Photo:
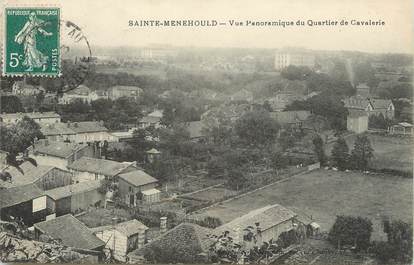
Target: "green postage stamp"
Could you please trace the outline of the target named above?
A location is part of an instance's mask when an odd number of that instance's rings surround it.
[[[60,59],[60,9],[56,7],[7,7],[4,11],[4,17],[3,62],[3,75],[10,76],[19,76],[23,75],[34,76],[59,76],[61,63]]]

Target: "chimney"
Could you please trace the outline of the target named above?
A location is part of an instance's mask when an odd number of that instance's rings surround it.
[[[162,234],[166,232],[167,230],[167,217],[163,216],[165,217],[161,217],[160,220],[160,233]]]

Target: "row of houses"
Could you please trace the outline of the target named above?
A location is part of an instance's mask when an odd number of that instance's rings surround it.
[[[114,86],[106,90],[93,90],[84,85],[80,85],[80,86],[73,90],[69,91],[59,98],[59,104],[69,104],[77,100],[81,101],[84,103],[89,104],[93,101],[100,99],[108,99],[115,100],[124,97],[132,98],[136,100],[141,97],[143,93],[143,89],[135,86]]]

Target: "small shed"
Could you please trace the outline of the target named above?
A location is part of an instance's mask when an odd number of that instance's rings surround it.
[[[124,198],[126,203],[130,206],[135,206],[139,204],[139,202],[145,202],[149,203],[158,202],[160,199],[160,191],[154,188],[158,185],[158,180],[149,175],[141,170],[136,170],[127,173],[121,174],[119,176],[118,184],[119,194]]]
[[[409,123],[405,122],[402,122],[395,125],[392,125],[389,129],[389,133],[391,134],[395,134],[412,135],[413,133],[413,125]]]
[[[147,235],[148,227],[143,224],[137,220],[133,219],[125,222],[119,223],[113,226],[105,226],[101,227],[93,228],[95,235],[106,243],[105,247],[112,250],[115,258],[120,261],[126,261],[126,256],[129,252],[140,248],[146,243],[147,239]]]

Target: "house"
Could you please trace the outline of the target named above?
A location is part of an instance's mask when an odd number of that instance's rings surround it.
[[[158,186],[158,180],[152,177],[143,171],[141,170],[136,170],[125,173],[119,174],[118,181],[118,188],[120,196],[124,198],[127,205],[131,206],[135,206],[139,204],[139,202],[152,203],[160,201],[160,191],[154,188]]]
[[[24,81],[16,81],[13,83],[12,90],[12,94],[17,96],[21,95],[22,96],[33,96],[45,92],[45,90],[43,87],[39,86],[35,86],[28,84]]]
[[[387,99],[370,99],[370,101],[373,107],[373,111],[371,111],[374,115],[378,115],[381,114],[386,118],[390,119],[390,120],[394,119],[395,113],[395,107],[391,100]]]
[[[259,209],[254,210],[223,225],[215,229],[214,233],[218,236],[226,232],[229,236],[233,238],[234,242],[239,244],[246,249],[250,249],[255,245],[261,245],[262,242],[268,242],[272,240],[276,241],[282,233],[293,235],[294,232],[297,214],[292,211],[277,204],[269,205]],[[256,242],[251,241],[254,234],[256,238]]]
[[[349,113],[347,117],[347,130],[350,131],[357,133],[362,133],[368,130],[368,115],[366,112],[362,111],[352,110],[354,111],[349,111]]]
[[[104,196],[106,196],[98,191],[101,186],[101,182],[98,180],[92,180],[60,187],[52,189],[45,191],[45,195],[48,195],[47,202],[47,206],[50,212],[54,213],[58,216],[64,215],[70,213],[76,213],[86,209],[92,206],[99,204],[104,201]]]
[[[28,112],[26,113],[16,113],[0,114],[0,117],[1,121],[7,125],[10,124],[15,124],[26,116],[34,120],[36,123],[41,124],[52,124],[61,122],[61,118],[60,115],[55,112]]]
[[[31,226],[35,223],[41,221],[45,220],[52,213],[48,211],[46,205],[47,197],[41,189],[35,184],[31,183],[26,185],[9,188],[0,190],[0,216],[1,220],[11,220],[16,218],[20,218],[26,225]]]
[[[156,129],[162,127],[161,122],[161,118],[159,117],[153,116],[149,116],[147,115],[140,119],[138,123],[139,127],[140,128],[144,129],[149,127],[153,127]]]
[[[210,254],[210,247],[216,242],[209,236],[212,234],[212,230],[190,223],[182,223],[156,238],[139,249],[128,254],[130,261],[134,263],[137,262],[142,261],[143,257],[150,253],[154,253],[157,256],[156,261],[159,263],[168,263],[172,260],[176,263],[209,263],[211,255]]]
[[[270,105],[273,111],[280,111],[285,110],[286,106],[290,104],[296,100],[302,100],[307,97],[301,97],[301,96],[294,93],[284,92],[279,92],[274,96],[267,99],[266,100]]]
[[[151,163],[158,159],[159,159],[160,155],[161,157],[161,152],[154,148],[151,149],[147,151],[146,152],[148,161]]]
[[[34,184],[42,190],[47,190],[63,186],[72,184],[72,174],[69,172],[58,168],[53,166],[38,165],[36,166],[30,162],[26,161],[19,166],[20,170],[14,167],[9,167],[4,171],[9,173],[12,179],[7,181],[0,180],[0,188],[9,188],[21,186],[29,184]]]
[[[128,253],[134,250],[141,248],[147,241],[147,237],[148,227],[143,224],[135,219],[133,219],[128,221],[119,223],[113,226],[107,226],[99,227],[92,229],[97,237],[106,243],[105,247],[112,250],[115,258],[120,261],[125,261]]]
[[[393,119],[394,117],[395,107],[391,100],[383,99],[376,99],[357,97],[351,97],[344,100],[344,106],[349,110],[347,111],[354,110],[365,111],[369,116],[374,115],[378,115],[383,114],[384,118]]]
[[[76,160],[81,158],[85,156],[92,157],[96,157],[96,152],[93,146],[91,146],[84,144],[69,143],[65,142],[50,141],[46,139],[42,139],[35,142],[32,146],[27,149],[30,157],[36,160],[39,165],[52,166],[65,170],[68,170],[68,165],[72,163]]]
[[[283,70],[282,69],[291,65],[296,66],[305,66],[311,68],[311,69],[315,67],[315,56],[311,54],[308,52],[276,52],[275,56],[274,65],[274,66],[277,71]]]
[[[109,89],[109,98],[113,100],[115,100],[119,98],[124,97],[132,98],[136,100],[137,99],[142,95],[143,91],[143,89],[135,86],[115,86]]]
[[[59,104],[69,104],[77,100],[82,102],[86,104],[90,104],[92,102],[102,97],[96,92],[91,90],[91,89],[84,85],[81,85],[76,88],[65,93],[63,95],[59,100]],[[105,98],[104,96],[101,98]]]
[[[200,141],[206,138],[206,136],[204,132],[204,126],[202,122],[203,121],[190,121],[192,122],[188,122],[184,123],[185,128],[188,132],[190,137],[190,140],[195,141]]]
[[[74,182],[82,182],[92,180],[113,179],[120,174],[136,170],[135,164],[127,162],[118,162],[110,160],[101,159],[86,157],[82,157],[69,165],[68,164],[68,168],[74,175]]]
[[[296,128],[300,128],[303,124],[311,115],[310,111],[305,111],[301,110],[303,111],[282,111],[278,112],[278,111],[269,113],[271,118],[275,120],[277,123],[283,127],[288,127],[292,128],[292,127]]]
[[[52,123],[48,124],[42,124],[40,125],[40,129],[42,133],[45,138],[51,141],[59,141],[63,142],[64,141],[69,142],[74,141],[76,135],[75,131],[73,131],[67,123]]]
[[[96,237],[88,227],[80,221],[70,214],[68,214],[56,218],[51,220],[41,222],[34,224],[35,232],[35,237],[37,241],[42,235],[47,236],[55,240],[60,241],[62,245],[73,248],[94,251],[102,251],[106,243]]]
[[[104,126],[103,122],[91,121],[85,121],[83,122],[79,122],[67,123],[67,127],[74,131],[76,133],[73,137],[73,141],[77,143],[99,142],[108,141],[114,141],[115,137],[108,133],[108,129]]]
[[[409,123],[405,122],[401,122],[401,123],[396,124],[389,127],[388,130],[389,134],[393,134],[408,135],[413,135],[413,125]]]

